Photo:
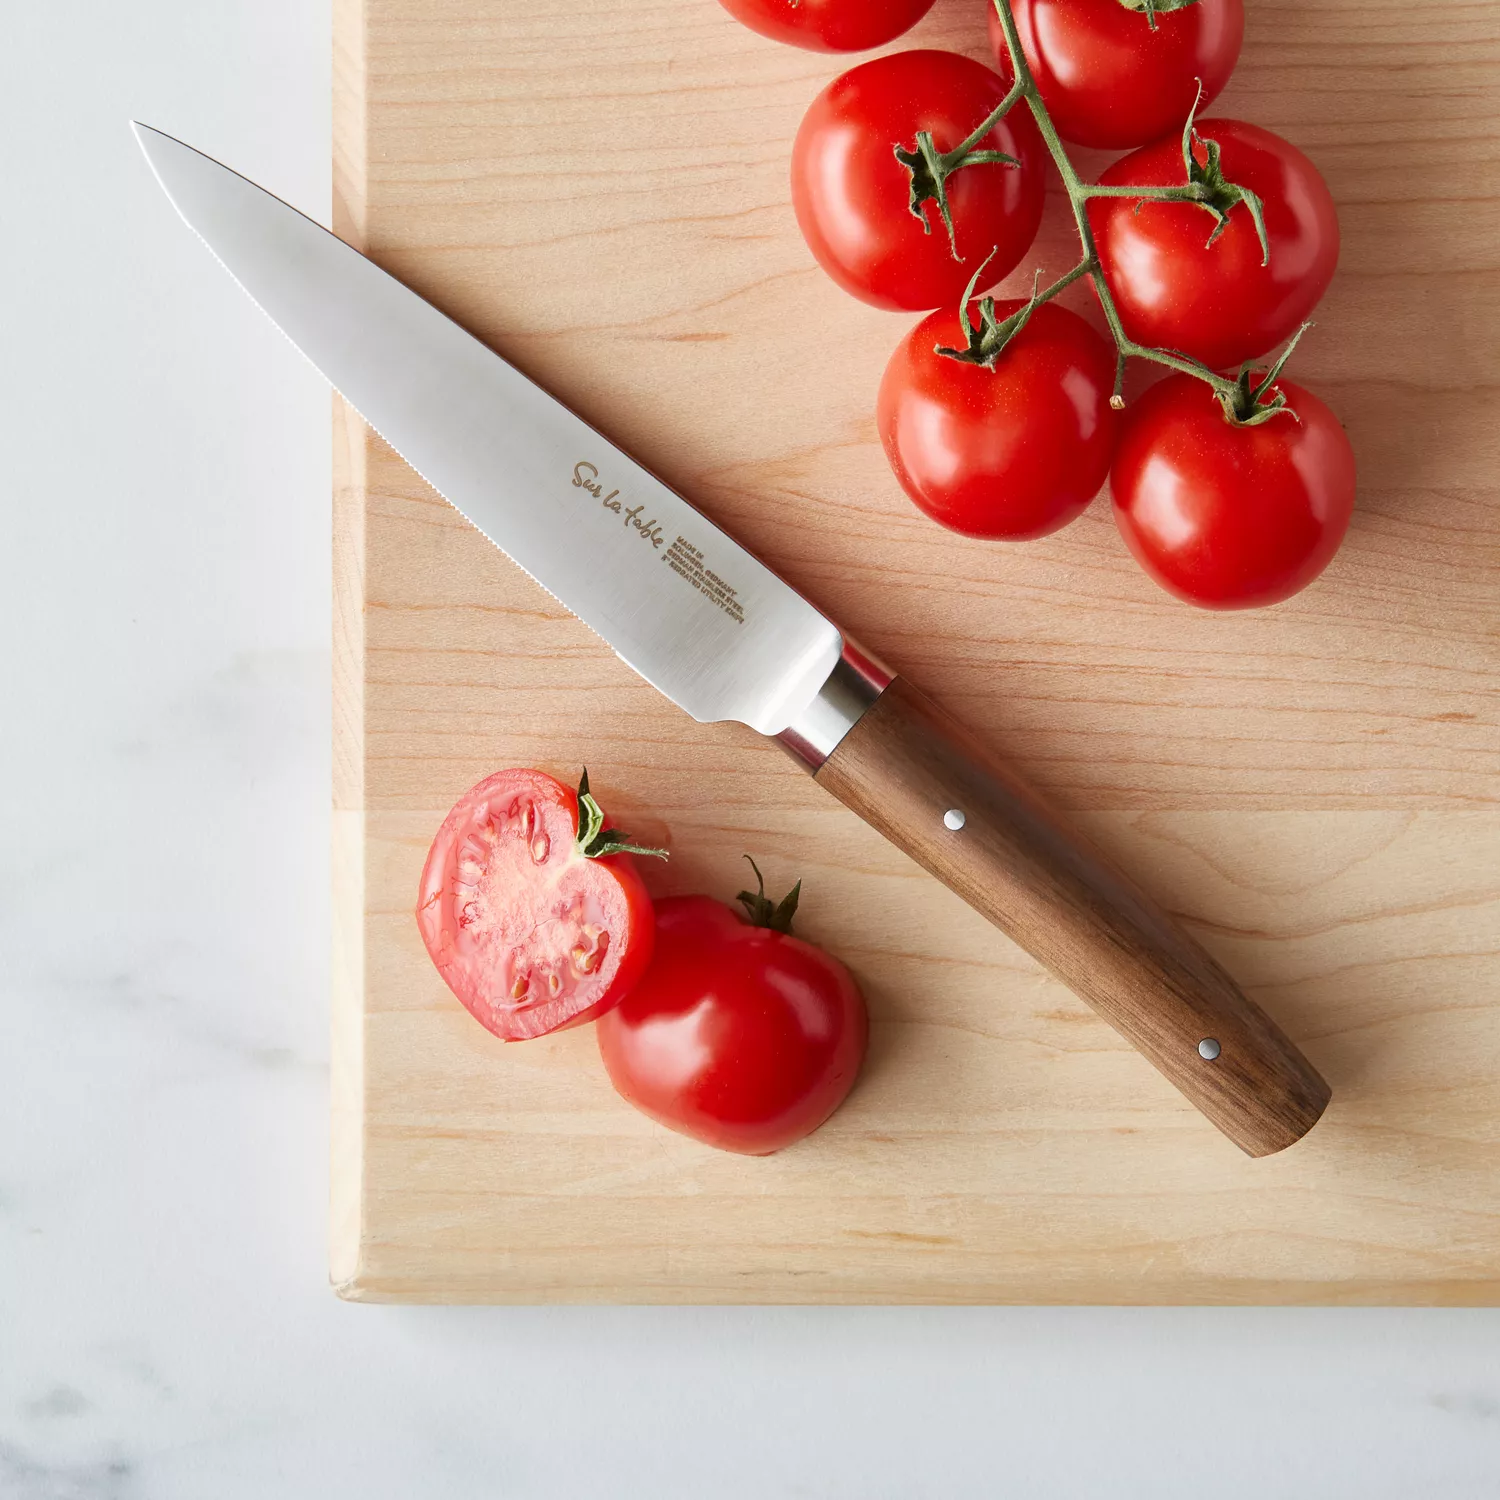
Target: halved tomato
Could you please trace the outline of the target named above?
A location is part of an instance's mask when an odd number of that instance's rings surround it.
[[[508,769],[486,778],[463,796],[447,816],[432,844],[423,873],[417,920],[430,957],[450,988],[475,1018],[504,1041],[529,1039],[594,1019],[622,999],[650,961],[655,935],[651,900],[631,859],[631,853],[663,854],[631,845],[616,831],[608,828],[584,776],[577,793],[537,769]]]

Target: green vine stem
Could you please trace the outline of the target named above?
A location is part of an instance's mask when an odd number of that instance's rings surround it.
[[[950,152],[940,153],[919,134],[915,153],[897,149],[897,156],[912,172],[912,212],[922,217],[922,202],[934,200],[952,236],[944,183],[954,170],[1001,154],[973,152],[973,148],[1015,104],[1024,98],[1058,171],[1072,209],[1082,249],[1080,261],[1004,321],[997,318],[992,297],[981,299],[977,327],[967,311],[984,266],[970,282],[961,313],[968,342],[966,349],[940,349],[942,353],[964,361],[990,367],[1037,307],[1085,276],[1092,282],[1117,350],[1116,377],[1111,406],[1122,409],[1124,375],[1129,359],[1140,358],[1204,381],[1212,388],[1230,421],[1240,425],[1255,425],[1286,409],[1284,396],[1270,389],[1307,325],[1299,331],[1262,381],[1252,384],[1248,365],[1237,377],[1224,376],[1180,352],[1140,345],[1127,335],[1103,269],[1086,208],[1091,198],[1126,197],[1141,201],[1189,202],[1205,210],[1214,222],[1207,243],[1215,241],[1235,208],[1242,207],[1254,221],[1264,257],[1269,255],[1262,205],[1257,195],[1226,180],[1220,167],[1218,143],[1196,135],[1196,102],[1183,131],[1184,183],[1170,186],[1109,186],[1084,183],[1079,176],[1045,106],[1023,50],[1009,0],[992,0],[1004,35],[1015,81],[1005,100],[967,140]],[[1155,11],[1180,8],[1169,0],[1138,0],[1153,25]]]

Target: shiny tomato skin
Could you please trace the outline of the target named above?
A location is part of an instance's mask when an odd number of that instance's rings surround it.
[[[1012,0],[1022,47],[1052,121],[1065,140],[1082,146],[1120,150],[1133,148],[1182,130],[1196,97],[1200,78],[1203,86],[1202,109],[1221,93],[1238,59],[1244,32],[1243,0],[1199,0],[1184,9],[1157,14],[1155,31],[1143,12],[1128,10],[1115,0]],[[1004,77],[1011,78],[1009,55],[994,6],[986,3],[991,47]]]
[[[1037,308],[991,369],[962,363],[935,352],[935,346],[963,347],[964,341],[956,311],[934,311],[908,334],[890,359],[877,398],[877,429],[896,477],[916,505],[942,526],[974,537],[1022,540],[1043,536],[1069,523],[1090,503],[1108,474],[1119,419],[1109,404],[1115,376],[1115,356],[1108,342],[1078,315],[1052,302]],[[1024,305],[1018,301],[996,302],[996,315],[1001,321]]]
[[[1128,411],[1111,475],[1115,518],[1130,551],[1155,581],[1181,599],[1209,609],[1239,609],[1275,604],[1302,589],[1323,571],[1345,537],[1355,498],[1355,460],[1346,433],[1330,409],[1308,390],[1283,379],[1278,384],[1291,411],[1250,427],[1230,425],[1208,386],[1191,375],[1173,375],[1148,390]]]
[[[1263,201],[1270,255],[1266,265],[1251,215],[1243,203],[1232,208],[1223,232],[1208,246],[1214,220],[1199,205],[1120,199],[1093,199],[1088,208],[1104,270],[1127,334],[1139,343],[1183,352],[1216,369],[1232,369],[1277,347],[1297,330],[1328,288],[1339,257],[1339,227],[1335,203],[1316,166],[1295,146],[1261,127],[1225,118],[1201,121],[1198,134],[1221,144],[1221,166],[1228,181],[1257,193]],[[1171,138],[1148,145],[1114,163],[1099,179],[1104,184],[1165,185],[1186,181],[1179,139]]]
[[[725,9],[747,27],[774,40],[816,51],[849,52],[868,50],[893,40],[915,25],[931,8],[935,0],[720,0]]]
[[[596,1032],[602,1058],[614,1087],[627,1101],[664,1126],[724,1150],[759,1156],[778,1151],[816,1130],[845,1099],[857,1076],[867,1044],[868,1024],[863,998],[846,968],[828,954],[794,936],[751,926],[727,906],[704,896],[684,896],[657,902],[657,943],[652,964],[627,998],[602,1018]]]
[[[452,991],[479,1022],[506,1042],[532,1038],[592,1020],[618,1002],[645,970],[653,949],[654,921],[651,900],[628,854],[589,859],[578,850],[578,800],[575,792],[539,770],[513,769],[495,773],[469,790],[448,814],[431,846],[422,876],[417,919],[430,958]]]
[[[798,130],[792,156],[792,202],[802,235],[821,266],[846,292],[884,309],[924,310],[957,303],[979,264],[995,250],[984,276],[991,286],[1017,265],[1035,237],[1042,214],[1047,154],[1029,111],[1017,107],[990,131],[979,148],[1004,151],[1022,164],[986,163],[962,168],[947,179],[959,259],[955,261],[945,229],[933,203],[925,205],[930,233],[909,209],[910,175],[893,154],[896,145],[912,148],[919,130],[930,131],[939,150],[950,150],[968,137],[1005,96],[1005,84],[991,69],[958,54],[928,49],[901,52],[859,64],[836,79],[812,102]]]

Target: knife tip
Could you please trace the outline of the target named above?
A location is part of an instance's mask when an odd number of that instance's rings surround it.
[[[152,142],[171,142],[175,144],[182,144],[165,132],[138,119],[132,118],[129,123],[133,135],[143,150],[148,150]]]

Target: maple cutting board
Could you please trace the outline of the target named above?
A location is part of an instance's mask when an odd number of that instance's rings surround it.
[[[887,473],[870,416],[883,360],[911,320],[857,305],[812,266],[788,209],[787,150],[803,107],[841,64],[756,38],[707,0],[339,0],[335,228],[613,435],[1017,764],[1171,908],[1305,1048],[1335,1089],[1329,1114],[1300,1146],[1249,1161],[1068,991],[746,729],[694,724],[655,693],[338,409],[334,1281],[342,1295],[366,1300],[858,1302],[1488,1302],[1500,1300],[1500,506],[1500,124],[1500,7],[1412,8],[1405,1],[1250,0],[1245,58],[1218,108],[1286,133],[1320,164],[1341,207],[1342,267],[1295,365],[1347,423],[1360,463],[1359,509],[1346,547],[1320,583],[1278,609],[1207,615],[1168,600],[1128,559],[1104,502],[1058,536],[1020,547],[946,535],[914,512]],[[610,1091],[589,1028],[506,1048],[468,1018],[427,962],[411,912],[427,842],[464,789],[502,765],[539,765],[571,780],[585,760],[606,807],[632,833],[673,850],[653,889],[734,895],[751,851],[778,889],[803,877],[802,933],[847,959],[867,994],[874,1024],[867,1069],[846,1107],[814,1138],[764,1161],[719,1154],[653,1125]],[[910,41],[982,53],[982,0],[941,0]],[[1071,231],[1055,197],[1029,268],[1071,264]]]

